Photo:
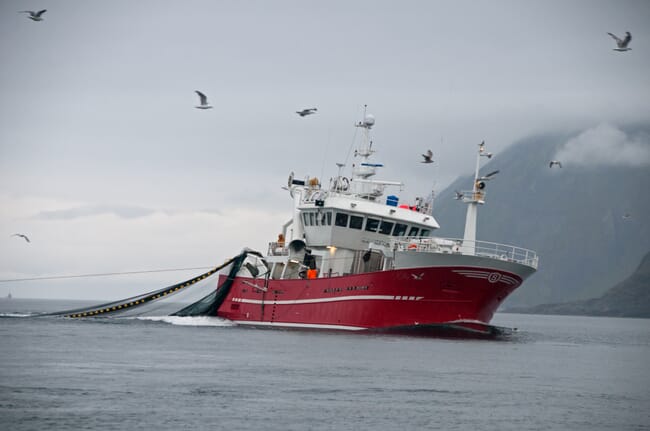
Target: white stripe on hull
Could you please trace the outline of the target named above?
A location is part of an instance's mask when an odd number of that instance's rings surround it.
[[[424,298],[421,296],[403,296],[381,295],[358,295],[354,296],[347,296],[327,298],[304,299],[290,300],[263,300],[240,298],[233,298],[232,302],[255,304],[268,304],[285,305],[304,304],[323,303],[344,301],[365,300],[401,300],[418,301]]]
[[[354,331],[365,330],[369,328],[362,327],[339,325],[317,324],[296,323],[276,322],[248,321],[232,320],[238,325],[260,326],[275,327],[281,327],[319,329],[343,330]]]

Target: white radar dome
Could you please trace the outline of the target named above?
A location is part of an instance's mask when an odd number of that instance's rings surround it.
[[[364,119],[364,125],[369,126],[373,126],[375,123],[375,117],[371,114],[367,114]]]

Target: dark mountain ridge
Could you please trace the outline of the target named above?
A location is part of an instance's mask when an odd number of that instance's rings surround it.
[[[633,274],[609,290],[603,295],[597,298],[586,300],[555,304],[543,304],[533,307],[521,309],[514,308],[507,311],[513,312],[541,314],[583,315],[598,316],[623,317],[650,318],[650,253],[647,253]]]
[[[597,297],[632,272],[647,251],[650,240],[650,201],[646,188],[650,183],[650,170],[648,166],[610,165],[585,166],[573,163],[564,163],[562,168],[549,168],[549,162],[564,144],[579,133],[532,136],[514,144],[498,154],[482,167],[481,172],[500,171],[487,185],[486,204],[479,208],[477,239],[515,245],[536,251],[541,259],[538,271],[506,301],[506,306],[530,306],[538,304],[571,301]],[[442,236],[462,238],[464,228],[466,205],[454,199],[454,191],[471,189],[472,175],[459,178],[437,196],[433,212],[441,226],[437,234]],[[650,125],[621,127],[629,136],[648,135]]]

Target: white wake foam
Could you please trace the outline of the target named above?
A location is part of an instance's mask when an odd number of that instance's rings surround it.
[[[229,320],[217,317],[209,316],[148,316],[144,317],[143,316],[135,318],[139,320],[160,321],[174,325],[187,326],[210,326],[225,327],[236,326],[233,322]]]
[[[0,313],[0,317],[29,317],[34,315],[32,314],[14,313]]]

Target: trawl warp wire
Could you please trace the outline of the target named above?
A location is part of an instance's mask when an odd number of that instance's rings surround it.
[[[223,264],[189,280],[150,292],[121,300],[83,308],[39,315],[40,316],[62,316],[70,318],[78,318],[112,316],[129,317],[148,315],[192,316],[207,315],[216,315],[217,310],[228,294],[234,278],[248,254],[259,254],[250,250],[245,250],[241,254],[230,259]],[[227,268],[230,265],[227,278],[221,286],[217,286],[219,272]]]

